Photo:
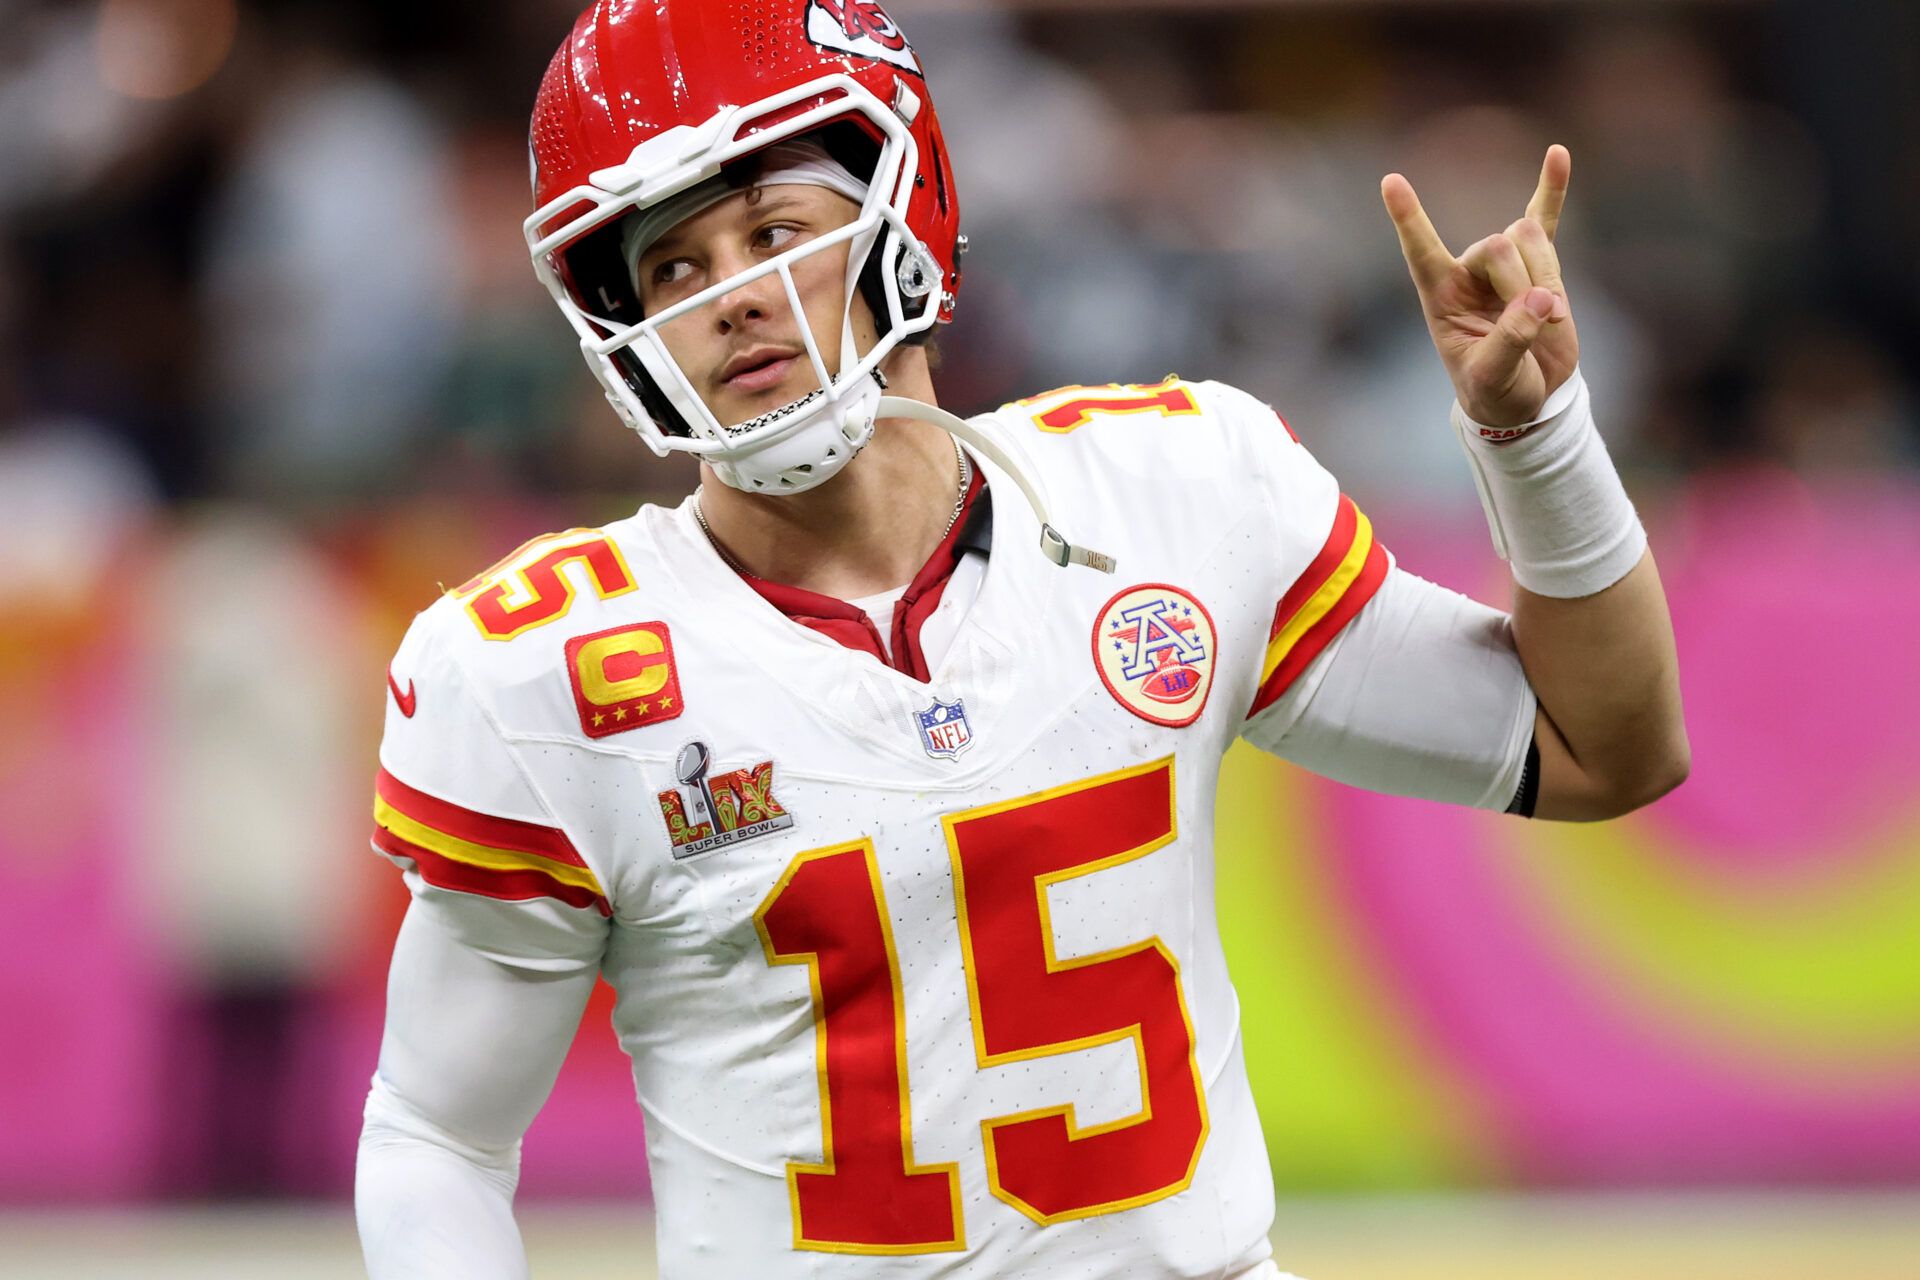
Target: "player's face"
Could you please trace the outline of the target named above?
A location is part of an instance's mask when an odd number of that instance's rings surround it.
[[[771,272],[661,326],[660,336],[693,387],[701,394],[721,426],[734,426],[797,400],[820,386],[780,276]],[[854,220],[860,206],[824,187],[785,183],[741,191],[675,226],[645,252],[636,265],[636,284],[645,312],[650,315]],[[811,332],[830,373],[839,367],[847,252],[845,244],[798,259],[790,268]],[[856,293],[853,305],[853,332],[860,351],[869,350],[877,337],[869,309]]]

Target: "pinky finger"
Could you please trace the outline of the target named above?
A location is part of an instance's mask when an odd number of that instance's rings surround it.
[[[1562,144],[1552,144],[1545,155],[1535,192],[1527,207],[1526,215],[1540,221],[1549,241],[1554,239],[1565,202],[1571,174],[1571,152]]]

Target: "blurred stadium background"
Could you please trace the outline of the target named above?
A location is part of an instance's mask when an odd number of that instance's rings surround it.
[[[1603,828],[1538,827],[1349,793],[1247,752],[1231,761],[1222,801],[1223,907],[1282,1201],[1279,1259],[1316,1280],[1434,1277],[1920,1278],[1920,8],[1908,0],[1520,3],[895,0],[934,80],[974,248],[941,388],[963,413],[1056,384],[1185,375],[1235,381],[1277,404],[1415,570],[1498,603],[1505,590],[1444,414],[1449,398],[1376,191],[1381,173],[1406,171],[1455,249],[1519,216],[1548,141],[1571,145],[1575,175],[1561,242],[1603,426],[1650,525],[1674,602],[1696,760],[1692,782],[1654,808]],[[576,2],[0,0],[0,921],[12,959],[0,972],[0,1275],[352,1275],[351,1168],[402,885],[364,843],[386,657],[414,610],[527,536],[679,498],[692,474],[651,459],[605,409],[523,257],[526,110]],[[650,1275],[642,1129],[600,1002],[529,1142],[521,1194],[536,1273]]]

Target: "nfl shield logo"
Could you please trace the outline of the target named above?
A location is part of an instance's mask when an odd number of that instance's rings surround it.
[[[956,758],[971,742],[971,731],[962,702],[958,699],[950,703],[936,699],[930,708],[916,714],[923,745],[930,756],[937,758]]]

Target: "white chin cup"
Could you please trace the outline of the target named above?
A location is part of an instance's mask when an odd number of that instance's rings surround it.
[[[742,492],[788,495],[813,489],[835,476],[871,439],[883,390],[876,377],[862,377],[835,393],[816,391],[777,413],[794,415],[793,426],[762,447],[747,453],[708,457],[707,461],[720,481]]]

